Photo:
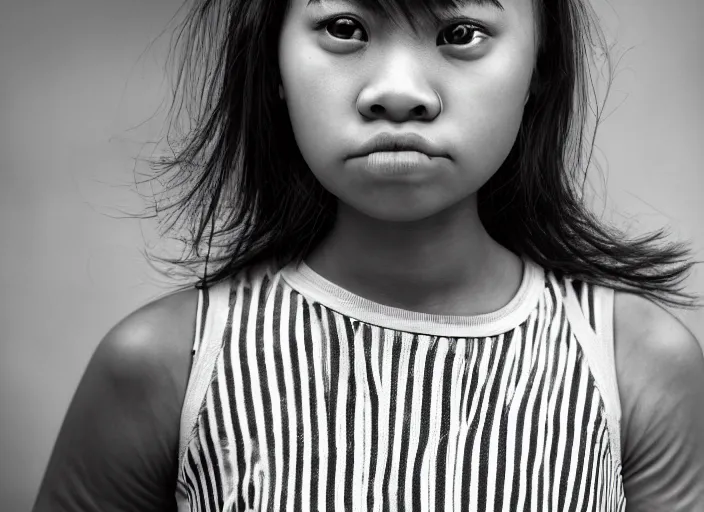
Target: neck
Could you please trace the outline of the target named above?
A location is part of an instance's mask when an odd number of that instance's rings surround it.
[[[387,222],[371,218],[340,203],[334,229],[306,259],[306,263],[318,274],[353,293],[378,303],[412,311],[451,315],[473,315],[496,311],[509,302],[520,286],[522,271],[521,259],[497,243],[489,236],[479,219],[475,200],[473,196],[468,201],[428,218],[412,222]]]

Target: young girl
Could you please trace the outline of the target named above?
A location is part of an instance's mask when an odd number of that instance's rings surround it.
[[[633,241],[600,224],[587,210],[579,191],[587,94],[586,83],[593,17],[585,0],[414,0],[199,0],[187,19],[184,68],[198,70],[190,87],[198,101],[194,128],[168,165],[185,192],[177,206],[194,220],[193,247],[208,239],[205,274],[197,283],[139,309],[114,327],[97,348],[68,411],[33,510],[37,511],[310,511],[524,511],[704,511],[704,357],[691,332],[657,304],[693,305],[679,286],[691,266],[686,248],[662,244],[661,232]],[[183,265],[202,263],[197,249]]]

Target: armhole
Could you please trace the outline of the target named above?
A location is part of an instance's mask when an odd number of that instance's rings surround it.
[[[612,446],[612,458],[617,466],[621,466],[621,444],[620,435],[621,407],[615,367],[613,324],[614,290],[610,288],[585,283],[584,286],[592,286],[593,296],[593,303],[586,305],[587,309],[593,308],[595,330],[590,324],[585,312],[576,295],[571,280],[567,280],[565,287],[565,310],[574,333],[582,349],[603,399]]]
[[[178,471],[180,472],[188,445],[196,433],[196,422],[208,388],[212,380],[216,361],[222,346],[224,333],[229,314],[231,280],[226,280],[205,289],[199,289],[198,296],[195,337],[192,350],[193,356],[193,362],[186,390],[181,416],[179,443]]]
[[[614,332],[614,302],[615,292],[611,287],[595,286],[595,307],[597,335],[602,341],[604,360],[604,371],[608,384],[613,406],[613,413],[618,422],[617,427],[612,434],[616,442],[618,450],[616,455],[620,464],[621,460],[621,432],[620,425],[622,416],[620,394],[619,390],[615,357]]]

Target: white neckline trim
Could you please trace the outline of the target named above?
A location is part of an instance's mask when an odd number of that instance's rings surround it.
[[[480,337],[493,336],[508,332],[524,322],[535,308],[545,289],[545,277],[543,268],[524,256],[524,269],[521,284],[517,292],[507,305],[494,312],[470,316],[432,314],[412,311],[381,304],[354,294],[319,275],[302,260],[298,266],[294,261],[281,269],[281,275],[289,285],[304,296],[342,314],[369,324],[402,331],[448,337]]]

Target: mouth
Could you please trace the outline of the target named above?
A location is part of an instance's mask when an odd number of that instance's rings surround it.
[[[398,134],[393,134],[385,132],[374,137],[368,141],[355,153],[350,157],[362,157],[367,156],[373,153],[388,152],[414,152],[421,153],[429,157],[450,157],[441,148],[419,135],[414,133]]]
[[[376,151],[360,157],[351,159],[349,163],[351,169],[374,180],[392,181],[402,183],[419,183],[434,179],[447,171],[449,160],[445,158],[431,157],[425,153],[413,150],[405,151]]]

